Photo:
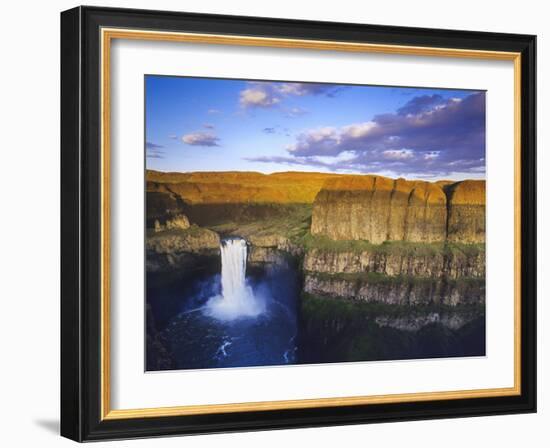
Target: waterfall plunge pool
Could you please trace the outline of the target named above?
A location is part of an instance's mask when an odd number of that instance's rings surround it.
[[[147,370],[237,367],[296,364],[298,327],[297,309],[300,286],[298,272],[291,259],[281,263],[247,263],[248,245],[244,238],[232,237],[223,239],[220,246],[220,259],[204,263],[203,269],[188,276],[183,275],[169,281],[161,275],[148,275],[147,287],[148,307],[148,329]]]

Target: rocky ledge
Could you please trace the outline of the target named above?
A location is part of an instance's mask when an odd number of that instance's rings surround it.
[[[218,233],[193,225],[185,229],[175,229],[160,231],[149,231],[146,240],[146,260],[147,270],[153,272],[166,270],[170,271],[178,269],[192,269],[198,257],[209,257],[214,256],[219,258],[219,253],[220,239]]]
[[[388,327],[403,331],[415,332],[429,325],[439,324],[452,330],[458,330],[483,315],[480,311],[466,311],[468,312],[436,311],[428,312],[424,314],[414,313],[405,316],[379,315],[374,320],[379,327]]]
[[[304,291],[309,294],[323,297],[340,298],[351,298],[357,301],[395,305],[427,305],[432,304],[452,306],[467,304],[485,304],[485,279],[463,278],[456,280],[399,276],[393,277],[377,274],[323,274],[307,272],[304,279]]]
[[[443,246],[439,247],[431,246],[417,246],[393,248],[389,245],[383,245],[379,247],[374,246],[370,249],[354,251],[344,250],[344,251],[320,249],[311,249],[306,252],[303,265],[305,270],[320,273],[377,273],[389,276],[413,276],[456,279],[464,277],[485,278],[485,250],[476,246]]]

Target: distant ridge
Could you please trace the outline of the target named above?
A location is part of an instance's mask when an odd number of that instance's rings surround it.
[[[147,191],[152,192],[174,194],[188,204],[227,203],[313,203],[320,190],[371,190],[376,183],[378,188],[392,189],[395,181],[398,188],[404,188],[410,191],[414,186],[425,185],[436,196],[445,189],[464,182],[456,182],[449,180],[432,182],[401,179],[396,180],[383,176],[290,171],[267,174],[251,171],[234,171],[214,172],[210,171],[194,172],[163,172],[152,170],[146,170]],[[467,195],[471,193],[464,192],[460,195]],[[476,183],[485,181],[466,181]]]

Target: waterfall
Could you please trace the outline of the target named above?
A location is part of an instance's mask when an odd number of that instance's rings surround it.
[[[242,317],[253,317],[263,312],[264,308],[263,303],[255,297],[251,288],[247,285],[246,278],[247,246],[246,241],[241,238],[222,239],[220,247],[222,271],[221,272],[221,294],[210,299],[207,304],[207,310],[208,314],[221,320],[230,320]]]
[[[246,271],[247,249],[246,241],[243,239],[230,239],[221,242],[221,257],[222,271],[221,275],[222,291],[222,295],[226,301],[236,304],[242,302],[246,297]]]

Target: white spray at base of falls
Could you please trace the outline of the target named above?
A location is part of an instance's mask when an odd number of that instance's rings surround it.
[[[264,310],[264,306],[263,301],[259,300],[255,297],[251,287],[247,285],[246,278],[247,246],[246,241],[241,238],[223,239],[220,246],[222,271],[221,274],[221,282],[222,290],[220,295],[211,298],[208,302],[206,308],[207,314],[221,320],[231,320],[243,317],[253,317],[261,314]]]

